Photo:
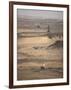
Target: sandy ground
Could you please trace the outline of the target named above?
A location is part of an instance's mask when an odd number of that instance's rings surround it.
[[[45,37],[39,37],[23,38],[19,38],[18,41],[18,46],[17,53],[18,51],[17,60],[18,58],[17,63],[17,79],[20,80],[25,80],[40,79],[49,79],[54,78],[52,79],[58,78],[62,78],[63,76],[63,49],[61,48],[49,48],[48,50],[48,46],[55,42],[55,39],[54,41],[47,36]],[[45,68],[43,69],[41,69],[41,67],[44,63],[45,64]]]
[[[18,64],[18,72],[17,73],[18,77],[17,75],[18,78],[16,79],[21,80],[26,80],[39,79],[45,79],[58,78],[62,78],[63,76],[63,67],[62,69],[63,65],[62,60],[54,60],[50,62],[51,61],[46,61],[48,62],[44,61],[44,62],[41,61],[37,62],[39,61],[35,62],[31,62],[31,59],[30,62],[22,63],[23,64]],[[45,68],[43,69],[41,69],[42,63],[45,63]]]

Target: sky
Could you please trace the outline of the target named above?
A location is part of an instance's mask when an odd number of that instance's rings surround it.
[[[18,8],[17,13],[18,18],[22,18],[35,19],[42,19],[40,18],[45,19],[58,19],[62,20],[63,16],[63,12],[61,11],[57,11],[43,10],[37,10],[29,9],[31,10],[27,9],[28,10],[24,9],[19,9]]]

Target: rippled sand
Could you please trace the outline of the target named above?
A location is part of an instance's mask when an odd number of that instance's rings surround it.
[[[18,45],[17,50],[17,79],[20,80],[25,80],[40,79],[45,79],[58,78],[62,78],[63,76],[63,49],[61,48],[48,48],[48,46],[49,46],[55,42],[57,40],[55,39],[51,39],[47,36],[43,36],[41,37],[33,37],[27,38],[29,37],[23,38],[25,37],[19,38],[18,37],[17,45],[18,43],[17,47]],[[43,69],[41,69],[41,68],[43,64],[45,64],[45,68]]]

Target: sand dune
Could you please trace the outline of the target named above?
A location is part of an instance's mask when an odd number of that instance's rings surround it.
[[[57,39],[52,39],[47,36],[42,36],[40,37],[35,37],[27,38],[29,37],[24,38],[23,36],[23,38],[19,38],[17,42],[18,42],[17,45],[18,43],[17,52],[18,53],[17,60],[18,60],[17,62],[18,78],[16,79],[20,80],[24,80],[37,79],[41,79],[48,78],[46,79],[53,78],[62,78],[63,76],[63,48],[62,50],[63,45],[61,44],[64,42],[58,39],[58,42]],[[45,65],[45,70],[41,70],[41,67],[44,63]]]

